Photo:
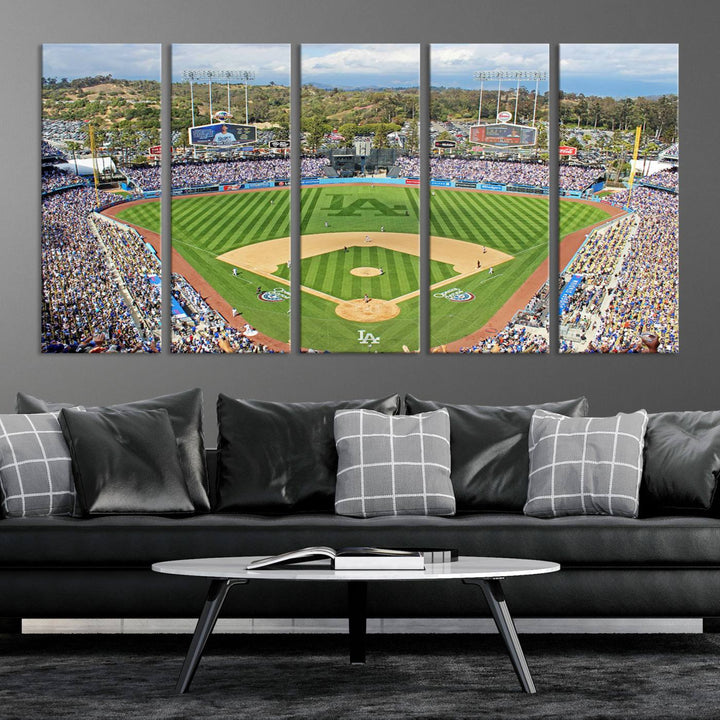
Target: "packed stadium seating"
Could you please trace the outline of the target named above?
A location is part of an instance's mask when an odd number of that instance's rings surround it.
[[[594,352],[639,352],[643,350],[642,333],[658,335],[660,352],[678,353],[678,197],[674,192],[640,186],[613,194],[607,200],[611,205],[632,209],[633,215],[616,223],[611,227],[592,233],[566,270],[565,275],[582,275],[584,279],[573,297],[563,318],[563,325],[581,335],[580,341],[571,339],[567,333],[563,338],[561,350],[565,352],[583,351]]]
[[[285,158],[259,159],[251,159],[208,162],[190,162],[172,165],[172,186],[176,188],[202,186],[223,183],[235,183],[273,179],[286,179],[290,177],[290,160]],[[123,167],[122,171],[138,190],[159,190],[161,181],[160,167],[155,166],[145,167]],[[323,174],[322,168],[328,164],[325,158],[303,158],[301,162],[301,177],[315,177]]]
[[[546,164],[534,162],[499,161],[479,159],[435,158],[430,159],[430,170],[432,178],[439,178],[505,184],[509,183],[542,187],[549,187],[549,170]],[[584,190],[593,184],[596,180],[604,175],[604,169],[600,167],[564,166],[560,166],[560,188],[564,190]],[[419,158],[399,157],[395,163],[402,176],[419,176]]]

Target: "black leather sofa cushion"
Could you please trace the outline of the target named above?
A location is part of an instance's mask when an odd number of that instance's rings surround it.
[[[695,517],[661,517],[642,519],[591,516],[538,519],[516,514],[490,514],[443,517],[389,517],[362,519],[322,514],[271,516],[219,514],[176,518],[137,516],[111,516],[83,519],[64,517],[9,519],[0,520],[0,566],[41,567],[147,567],[156,561],[207,556],[267,555],[311,545],[345,546],[368,545],[439,547],[458,548],[463,555],[522,557],[557,561],[565,566],[720,567],[720,519]]]
[[[210,510],[210,505],[204,447],[202,406],[203,402],[202,389],[193,389],[185,391],[144,400],[108,406],[109,410],[148,410],[165,409],[168,413],[177,443],[180,463],[193,504],[197,512],[206,512]],[[58,411],[64,408],[71,408],[77,405],[68,403],[51,403],[19,391],[17,395],[16,408],[18,413],[37,413]],[[87,407],[87,412],[97,412],[105,408]]]
[[[710,412],[691,411],[687,412],[668,412],[649,415],[645,439],[644,462],[641,486],[640,509],[643,514],[667,514],[677,511],[694,512],[712,510],[720,471],[720,411]]]
[[[585,398],[523,406],[493,406],[459,405],[423,400],[407,394],[405,404],[410,415],[446,407],[450,415],[451,439],[451,475],[458,513],[490,511],[507,511],[522,512],[527,496],[529,466],[528,437],[531,418],[536,408],[569,416],[583,416],[587,414],[588,404]]]
[[[383,399],[317,402],[288,403],[252,400],[236,400],[220,393],[217,405],[219,433],[217,456],[217,489],[216,512],[242,512],[276,514],[303,512],[324,512],[333,513],[338,459],[334,437],[334,414],[337,409],[354,408],[370,409],[390,415],[397,414],[400,406],[400,396],[393,395]]]
[[[166,410],[106,410],[90,413],[77,409],[64,409],[59,413],[60,424],[71,455],[74,480],[83,515],[114,514],[188,514],[194,511],[179,461],[175,436]]]

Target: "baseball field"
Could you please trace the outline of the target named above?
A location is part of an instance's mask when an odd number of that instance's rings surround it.
[[[302,188],[301,346],[336,352],[397,352],[418,347],[419,285],[418,191],[416,187],[353,184]],[[548,200],[544,197],[435,189],[431,198],[431,342],[433,346],[459,339],[481,328],[506,303],[548,256]],[[173,247],[228,304],[265,335],[287,343],[289,332],[289,190],[279,189],[173,198],[172,212]],[[560,227],[561,237],[601,221],[609,215],[599,206],[561,200]],[[159,201],[148,201],[119,210],[117,218],[159,233],[160,222]]]

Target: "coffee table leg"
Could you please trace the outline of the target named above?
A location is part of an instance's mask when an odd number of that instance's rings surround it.
[[[366,610],[367,594],[367,581],[350,581],[348,585],[348,605],[350,652],[350,664],[365,664],[366,654],[365,648],[366,642],[366,636],[367,614]]]
[[[237,584],[246,584],[248,580],[235,580],[213,579],[210,585],[209,591],[182,668],[175,689],[178,694],[183,694],[188,690],[201,659],[208,638],[214,627],[221,609],[230,587]]]
[[[524,691],[531,694],[536,693],[536,689],[527,664],[510,612],[506,603],[500,580],[495,579],[487,580],[465,579],[463,583],[478,585],[482,590],[490,609],[497,628],[504,641],[514,669]]]

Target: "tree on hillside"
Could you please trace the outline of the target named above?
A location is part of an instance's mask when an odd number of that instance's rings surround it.
[[[407,134],[407,149],[410,154],[414,154],[418,152],[419,148],[419,124],[417,118],[410,121],[408,133]]]
[[[321,144],[324,137],[332,128],[325,118],[319,115],[315,115],[303,118],[302,123],[302,130],[305,134],[305,140],[307,145],[311,150],[316,151]]]

